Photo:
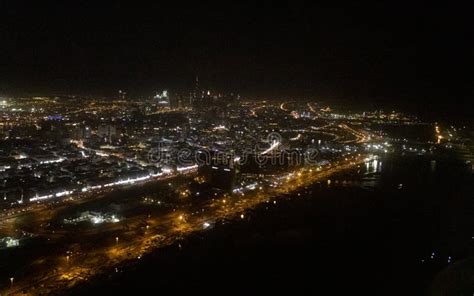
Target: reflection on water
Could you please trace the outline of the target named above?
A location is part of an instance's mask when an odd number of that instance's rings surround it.
[[[377,158],[372,159],[374,160],[369,160],[365,162],[366,171],[365,174],[380,173],[382,170],[382,161]]]
[[[377,157],[374,157],[374,158],[366,161],[364,166],[365,170],[361,172],[362,176],[359,182],[358,183],[359,186],[366,189],[371,189],[377,186],[377,183],[380,177],[380,173],[382,172],[382,168],[383,164],[382,160]]]
[[[429,156],[431,157],[415,155],[411,156],[391,154],[380,157],[374,157],[366,160],[364,165],[358,168],[358,174],[353,175],[352,184],[360,186],[362,188],[370,190],[379,189],[397,189],[399,190],[416,187],[422,193],[426,193],[426,189],[432,189],[448,187],[453,187],[453,184],[469,184],[472,179],[469,166],[454,159],[449,159],[441,157]]]

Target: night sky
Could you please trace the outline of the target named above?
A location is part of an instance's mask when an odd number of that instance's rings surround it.
[[[468,66],[473,54],[470,44],[472,26],[459,15],[462,8],[453,11],[443,7],[424,7],[399,3],[388,5],[383,4],[319,5],[292,1],[285,4],[266,1],[238,1],[238,4],[201,2],[190,4],[185,1],[166,5],[145,6],[121,1],[109,5],[77,1],[52,4],[11,1],[0,5],[0,94],[34,94],[65,93],[103,95],[114,95],[118,89],[124,89],[133,97],[149,95],[152,91],[165,88],[184,91],[190,88],[195,76],[199,75],[202,85],[224,91],[234,91],[251,98],[320,98],[346,100],[355,103],[369,103],[373,105],[400,104],[421,106],[428,102],[440,110],[448,110],[452,114],[465,113],[472,105],[472,74]]]

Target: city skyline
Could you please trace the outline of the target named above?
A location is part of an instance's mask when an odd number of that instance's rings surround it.
[[[228,6],[190,4],[187,10],[172,4],[135,7],[119,1],[112,5],[90,4],[77,4],[71,7],[60,4],[56,6],[20,3],[6,7],[2,12],[0,31],[2,50],[0,74],[0,95],[38,95],[67,94],[102,96],[112,96],[120,89],[124,89],[133,97],[145,96],[157,89],[187,90],[192,87],[196,75],[213,87],[226,92],[238,91],[243,96],[254,98],[322,98],[382,105],[396,102],[401,105],[430,102],[437,112],[467,116],[465,110],[469,105],[472,88],[463,71],[455,71],[463,52],[468,48],[461,46],[456,48],[450,43],[459,42],[465,29],[461,19],[442,29],[435,21],[442,8],[432,7],[431,12],[423,14],[416,5],[409,10],[395,5],[370,5],[354,4],[340,8],[333,5],[249,3]],[[448,35],[451,26],[457,28]]]

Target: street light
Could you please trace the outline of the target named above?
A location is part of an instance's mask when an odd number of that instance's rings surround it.
[[[11,286],[12,287],[13,287],[14,279],[13,277],[10,278]]]

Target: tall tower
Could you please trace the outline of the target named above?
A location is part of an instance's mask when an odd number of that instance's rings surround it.
[[[196,76],[196,77],[194,85],[190,98],[190,106],[194,107],[198,101],[201,97],[199,85],[199,79],[197,75]]]
[[[200,96],[199,91],[200,93],[199,84],[199,79],[197,75],[196,77],[193,93],[194,99],[198,98]]]

